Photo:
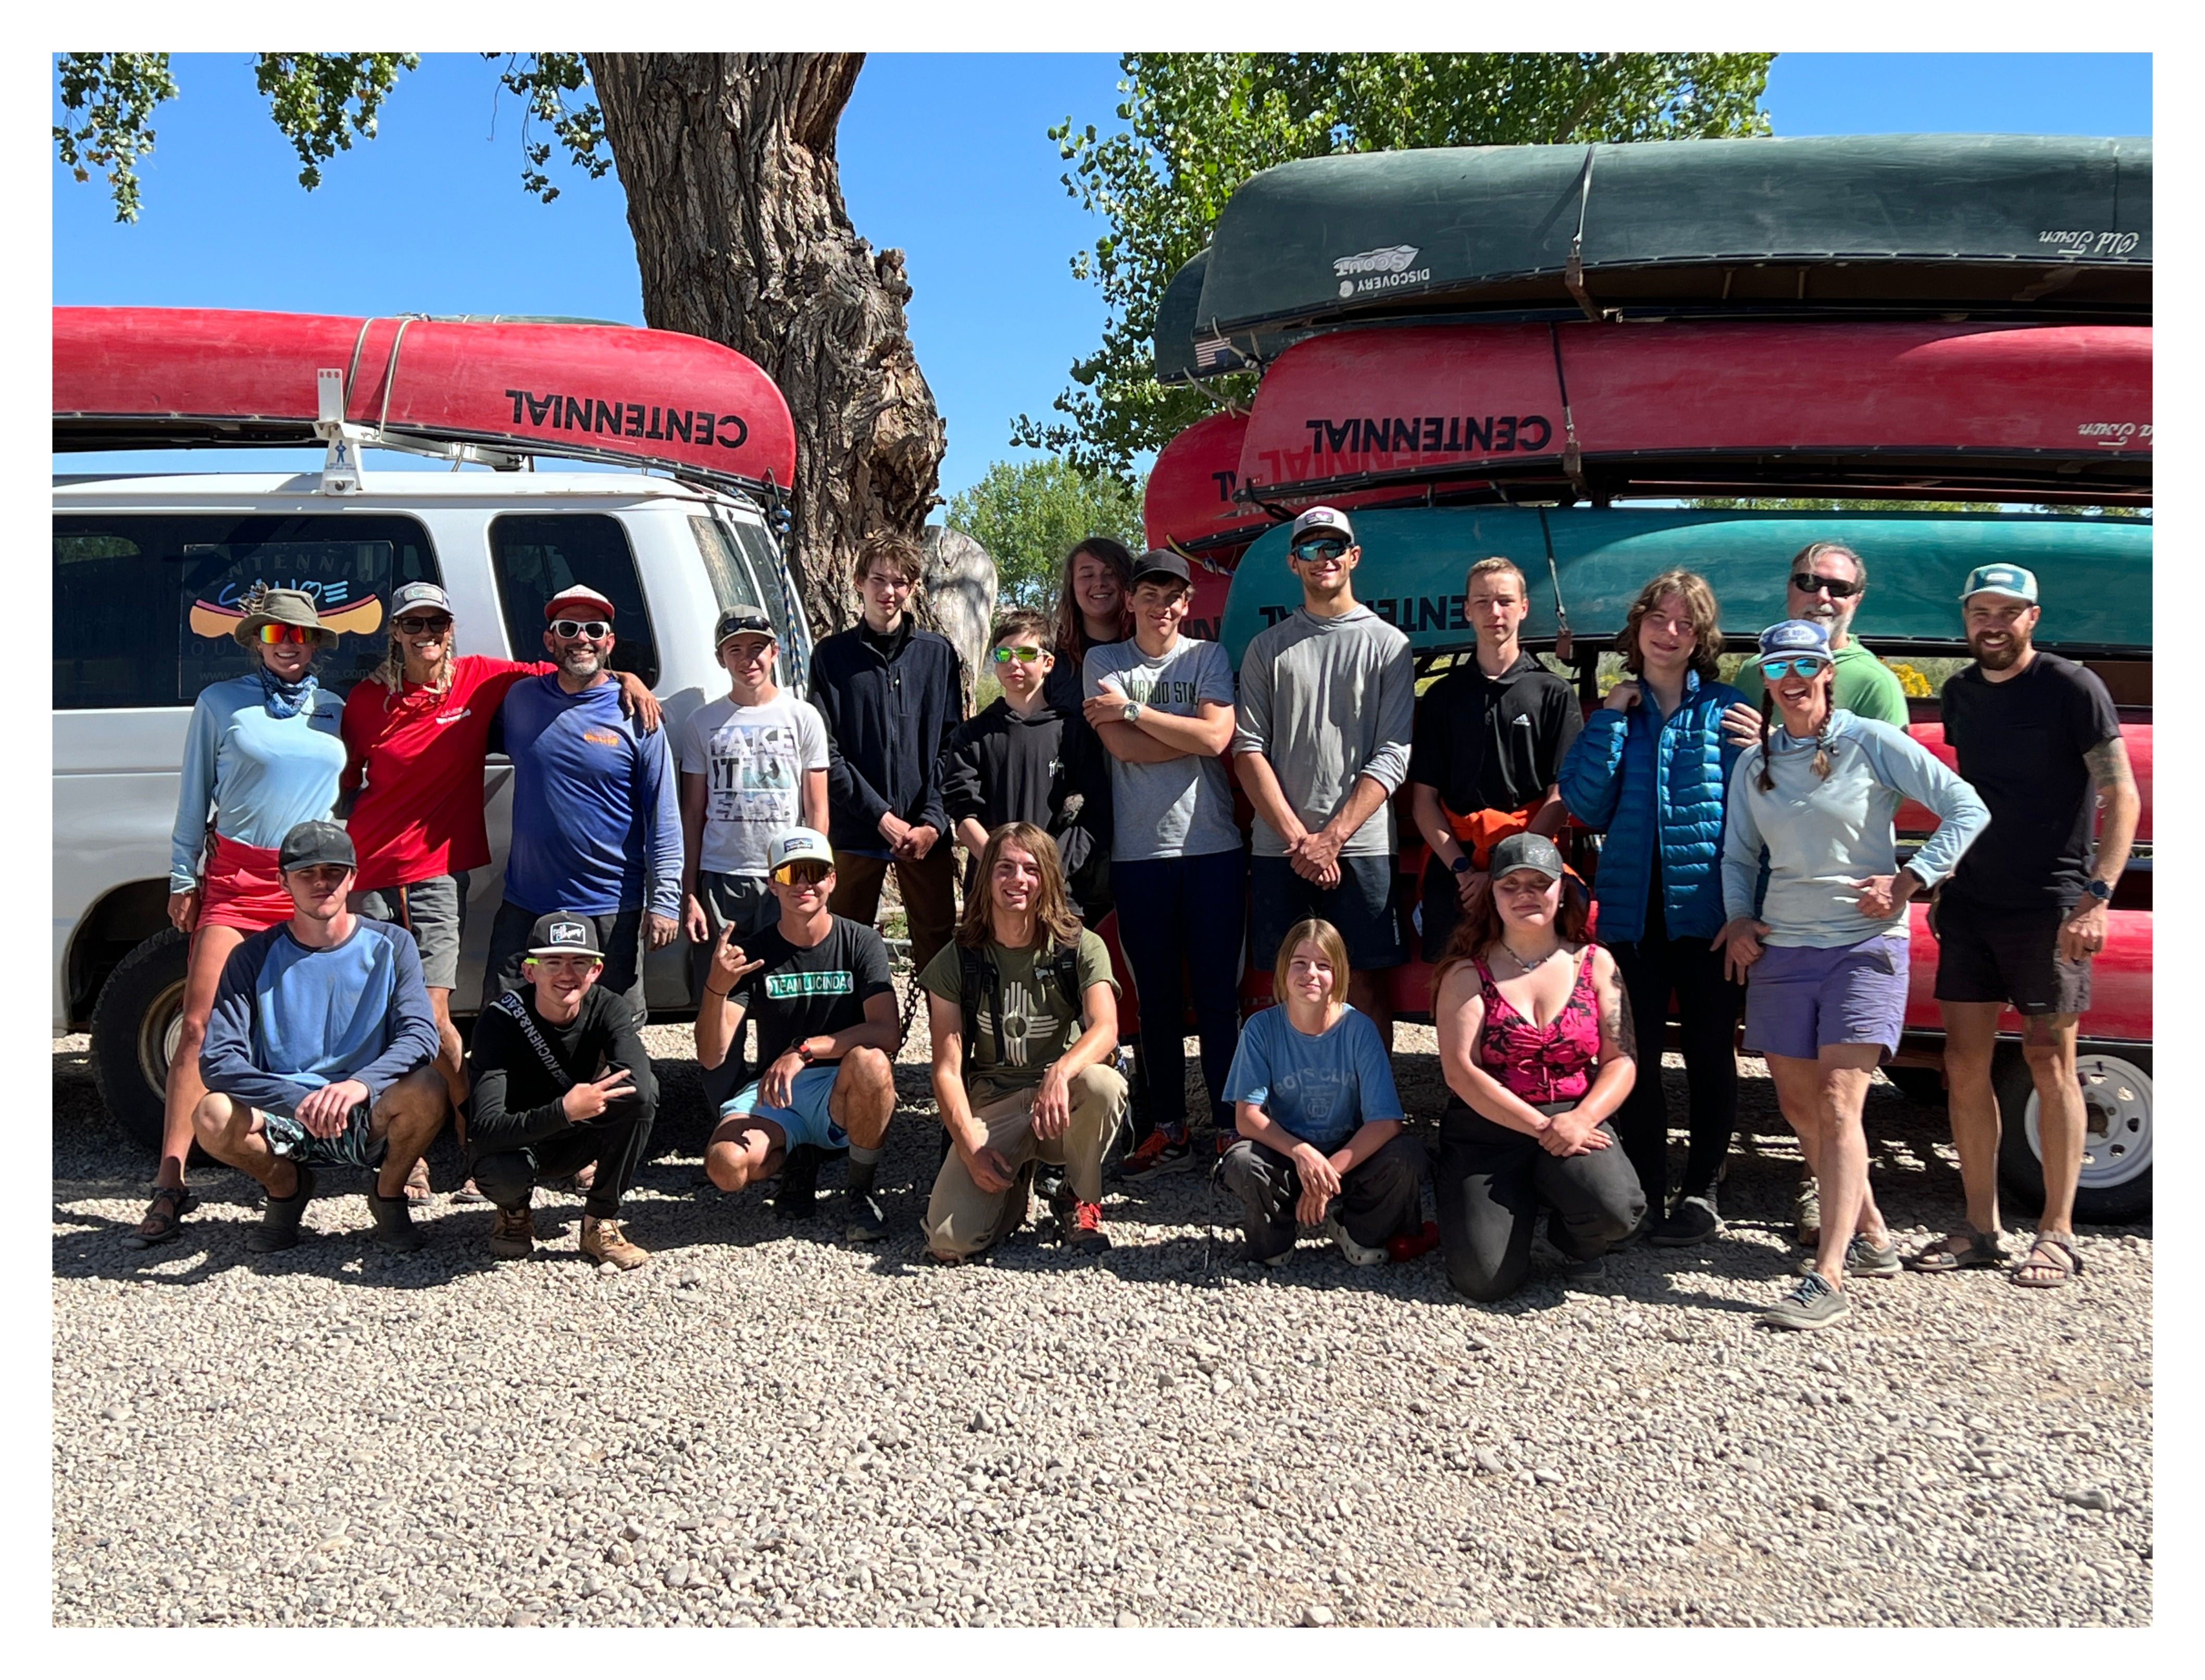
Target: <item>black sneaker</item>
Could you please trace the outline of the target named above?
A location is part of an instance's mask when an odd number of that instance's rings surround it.
[[[1067,1181],[1067,1169],[1063,1166],[1044,1162],[1037,1165],[1032,1187],[1034,1193],[1046,1204],[1054,1208],[1061,1196],[1066,1193]]]
[[[293,1196],[279,1200],[270,1195],[265,1197],[262,1222],[246,1236],[247,1250],[262,1254],[288,1250],[298,1244],[303,1212],[316,1193],[316,1177],[304,1163],[294,1164],[297,1180]]]
[[[851,1190],[845,1192],[845,1239],[853,1242],[870,1242],[882,1239],[886,1231],[884,1216],[871,1193],[863,1190]]]
[[[1721,1235],[1726,1228],[1711,1195],[1681,1197],[1675,1208],[1652,1232],[1649,1240],[1655,1246],[1679,1247],[1694,1245]]]
[[[786,1221],[811,1218],[816,1211],[817,1184],[820,1163],[820,1153],[815,1146],[804,1144],[788,1149],[773,1204],[777,1217]]]

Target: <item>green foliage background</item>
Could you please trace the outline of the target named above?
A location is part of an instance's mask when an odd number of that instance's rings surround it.
[[[1140,513],[1142,486],[1112,475],[1086,472],[1058,457],[994,462],[980,482],[950,499],[944,523],[974,537],[989,552],[997,568],[998,605],[1052,608],[1062,561],[1075,543],[1091,535],[1109,536],[1138,554],[1144,545]]]

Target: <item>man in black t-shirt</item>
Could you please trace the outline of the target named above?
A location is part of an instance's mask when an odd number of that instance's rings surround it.
[[[775,1210],[784,1220],[807,1217],[812,1211],[822,1152],[848,1150],[845,1235],[853,1241],[875,1240],[885,1232],[883,1217],[871,1194],[880,1148],[895,1105],[892,1060],[900,1024],[885,947],[872,928],[835,915],[827,907],[835,883],[834,854],[824,835],[799,827],[782,831],[770,848],[771,888],[781,907],[778,922],[738,947],[724,928],[715,948],[697,1025],[697,1059],[708,1071],[723,1061],[746,1018],[758,1021],[758,1077],[726,1102],[704,1157],[708,1177],[722,1190],[734,1191],[779,1173],[782,1180]]]
[[[1477,561],[1465,579],[1465,617],[1476,636],[1476,662],[1458,667],[1427,690],[1418,701],[1407,778],[1414,821],[1431,849],[1422,894],[1422,946],[1427,961],[1438,961],[1461,914],[1486,888],[1485,858],[1499,839],[1527,829],[1552,838],[1567,816],[1556,783],[1560,762],[1584,725],[1582,709],[1569,685],[1521,649],[1519,638],[1529,609],[1525,579],[1513,562],[1497,556]]]
[[[2012,1274],[2024,1286],[2058,1287],[2077,1271],[2071,1226],[2087,1118],[2076,1074],[2077,1021],[2089,1002],[2091,960],[2106,941],[2107,906],[2126,866],[2141,806],[2115,710],[2103,681],[2082,666],[2032,647],[2040,612],[2036,577],[2020,566],[1992,563],[1970,573],[1961,597],[1964,628],[1976,662],[1948,678],[1941,694],[1944,736],[1992,819],[1938,894],[1931,922],[1941,947],[1935,991],[1945,1028],[1948,1106],[1967,1204],[1967,1226],[1911,1258],[1916,1270],[1940,1272],[1998,1263],[2000,1250],[1996,1178],[2001,1120],[1991,1077],[1999,1013],[2010,1002],[2024,1018],[2024,1051],[2038,1097],[2045,1202],[2034,1248]],[[2093,810],[2102,802],[2107,816],[2093,846]]]
[[[657,1091],[650,1060],[639,1036],[637,1013],[622,995],[596,985],[604,963],[595,917],[554,911],[537,920],[521,968],[526,988],[506,992],[483,1011],[475,1026],[470,1060],[473,1111],[467,1137],[469,1175],[497,1209],[490,1246],[498,1258],[526,1258],[534,1249],[532,1204],[534,1185],[596,1163],[585,1202],[579,1248],[587,1257],[628,1269],[645,1264],[649,1254],[626,1238],[615,1215],[648,1142]]]

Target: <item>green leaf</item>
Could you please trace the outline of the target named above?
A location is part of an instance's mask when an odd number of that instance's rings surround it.
[[[67,53],[57,56],[59,94],[65,110],[83,115],[81,122],[57,124],[52,129],[59,162],[70,168],[76,181],[88,181],[92,168],[104,171],[118,222],[135,223],[140,203],[136,163],[154,149],[156,134],[150,120],[158,105],[179,95],[167,53]]]
[[[987,549],[997,568],[998,603],[1047,608],[1054,603],[1062,562],[1073,546],[1088,536],[1108,535],[1138,552],[1143,545],[1139,484],[1117,477],[1089,473],[1057,457],[1018,461],[996,461],[978,484],[951,498],[944,516],[946,525],[972,536]]]

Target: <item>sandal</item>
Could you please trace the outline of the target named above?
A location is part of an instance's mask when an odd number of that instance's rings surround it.
[[[199,1202],[185,1186],[157,1185],[140,1227],[123,1236],[122,1245],[129,1250],[141,1250],[175,1240],[180,1234],[182,1216],[197,1210]]]
[[[404,1198],[410,1206],[417,1208],[428,1205],[434,1197],[425,1157],[417,1159],[410,1171],[403,1190]]]
[[[459,1189],[452,1193],[451,1199],[455,1203],[479,1204],[487,1204],[490,1199],[478,1190],[472,1177],[469,1176]]]
[[[1907,1269],[1919,1273],[1940,1274],[1977,1268],[1997,1268],[2005,1266],[2001,1232],[1983,1232],[1970,1225],[1939,1238],[1904,1261]],[[1953,1248],[1954,1242],[1964,1239],[1964,1247]]]
[[[2062,1232],[2041,1231],[2036,1234],[2030,1251],[2009,1273],[2009,1281],[2022,1288],[2051,1289],[2066,1286],[2084,1270],[2083,1261],[2071,1234]],[[2033,1270],[2050,1274],[2033,1277],[2025,1274]],[[2040,1252],[2048,1250],[2055,1257],[2040,1258]]]

